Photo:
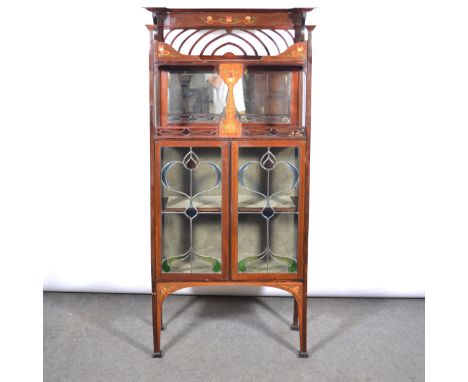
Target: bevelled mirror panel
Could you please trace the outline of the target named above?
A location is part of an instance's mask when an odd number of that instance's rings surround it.
[[[228,86],[214,70],[186,69],[180,70],[167,71],[168,84],[167,89],[167,124],[218,124],[223,117],[228,93]],[[236,83],[233,89],[234,100],[239,120],[244,124],[264,123],[269,124],[291,124],[291,108],[293,71],[258,69],[253,67],[245,69],[242,79]]]
[[[243,76],[243,80],[245,108],[245,116],[241,117],[241,122],[254,123],[262,123],[289,124],[291,121],[291,85],[292,73],[289,71],[265,70],[257,70],[250,67]]]
[[[208,123],[219,122],[220,116],[223,111],[226,99],[227,91],[227,87],[214,71],[206,70],[202,71],[198,70],[191,70],[175,71],[176,70],[167,72],[168,78],[168,92],[167,96],[168,106],[168,123],[182,124],[187,123]]]

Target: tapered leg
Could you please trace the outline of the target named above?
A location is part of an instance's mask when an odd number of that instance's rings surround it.
[[[293,318],[293,322],[290,327],[291,327],[292,330],[299,330],[298,319],[298,307],[296,299],[294,297],[294,307]]]
[[[302,297],[300,302],[299,311],[299,327],[300,345],[299,358],[308,358],[307,347],[307,294],[305,286],[302,291]]]
[[[160,288],[156,287],[156,292],[153,292],[152,297],[153,319],[153,333],[154,349],[153,358],[161,358],[162,354],[160,346],[161,328],[161,320],[162,316],[161,311],[161,304],[162,306],[161,298],[159,298],[159,289]]]

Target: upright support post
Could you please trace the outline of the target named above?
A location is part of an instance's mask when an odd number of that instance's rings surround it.
[[[160,290],[159,285],[156,285],[155,291],[152,294],[153,323],[153,333],[154,349],[153,358],[162,358],[162,353],[160,343],[161,332],[162,314],[162,301],[163,301]]]
[[[294,307],[293,318],[293,322],[290,327],[291,327],[292,330],[299,330],[298,321],[298,307],[297,302],[294,298]]]
[[[305,284],[301,291],[302,295],[302,299],[301,303],[299,307],[299,325],[300,345],[299,358],[308,358],[307,345],[307,293]]]

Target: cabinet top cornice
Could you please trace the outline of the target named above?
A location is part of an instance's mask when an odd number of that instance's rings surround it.
[[[148,11],[153,12],[160,12],[181,13],[204,12],[222,12],[251,13],[253,12],[258,13],[276,13],[305,12],[309,12],[316,8],[177,8],[155,7],[145,7]]]
[[[274,27],[280,29],[304,29],[306,14],[315,8],[267,8],[263,9],[259,8],[242,8],[238,9],[232,8],[179,8],[147,7],[146,9],[152,13],[153,23],[159,27],[172,29],[177,28],[198,28],[202,27],[209,28],[269,28]]]

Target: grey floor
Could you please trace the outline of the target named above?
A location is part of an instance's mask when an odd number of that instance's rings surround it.
[[[167,327],[162,336],[163,359],[152,359],[151,299],[149,295],[90,294],[79,293],[44,293],[44,381],[283,381],[393,381],[424,381],[424,300],[412,299],[365,299],[309,298],[308,359],[298,359],[298,332],[289,330],[293,307],[292,298],[262,297],[171,296],[164,302],[164,321]]]

